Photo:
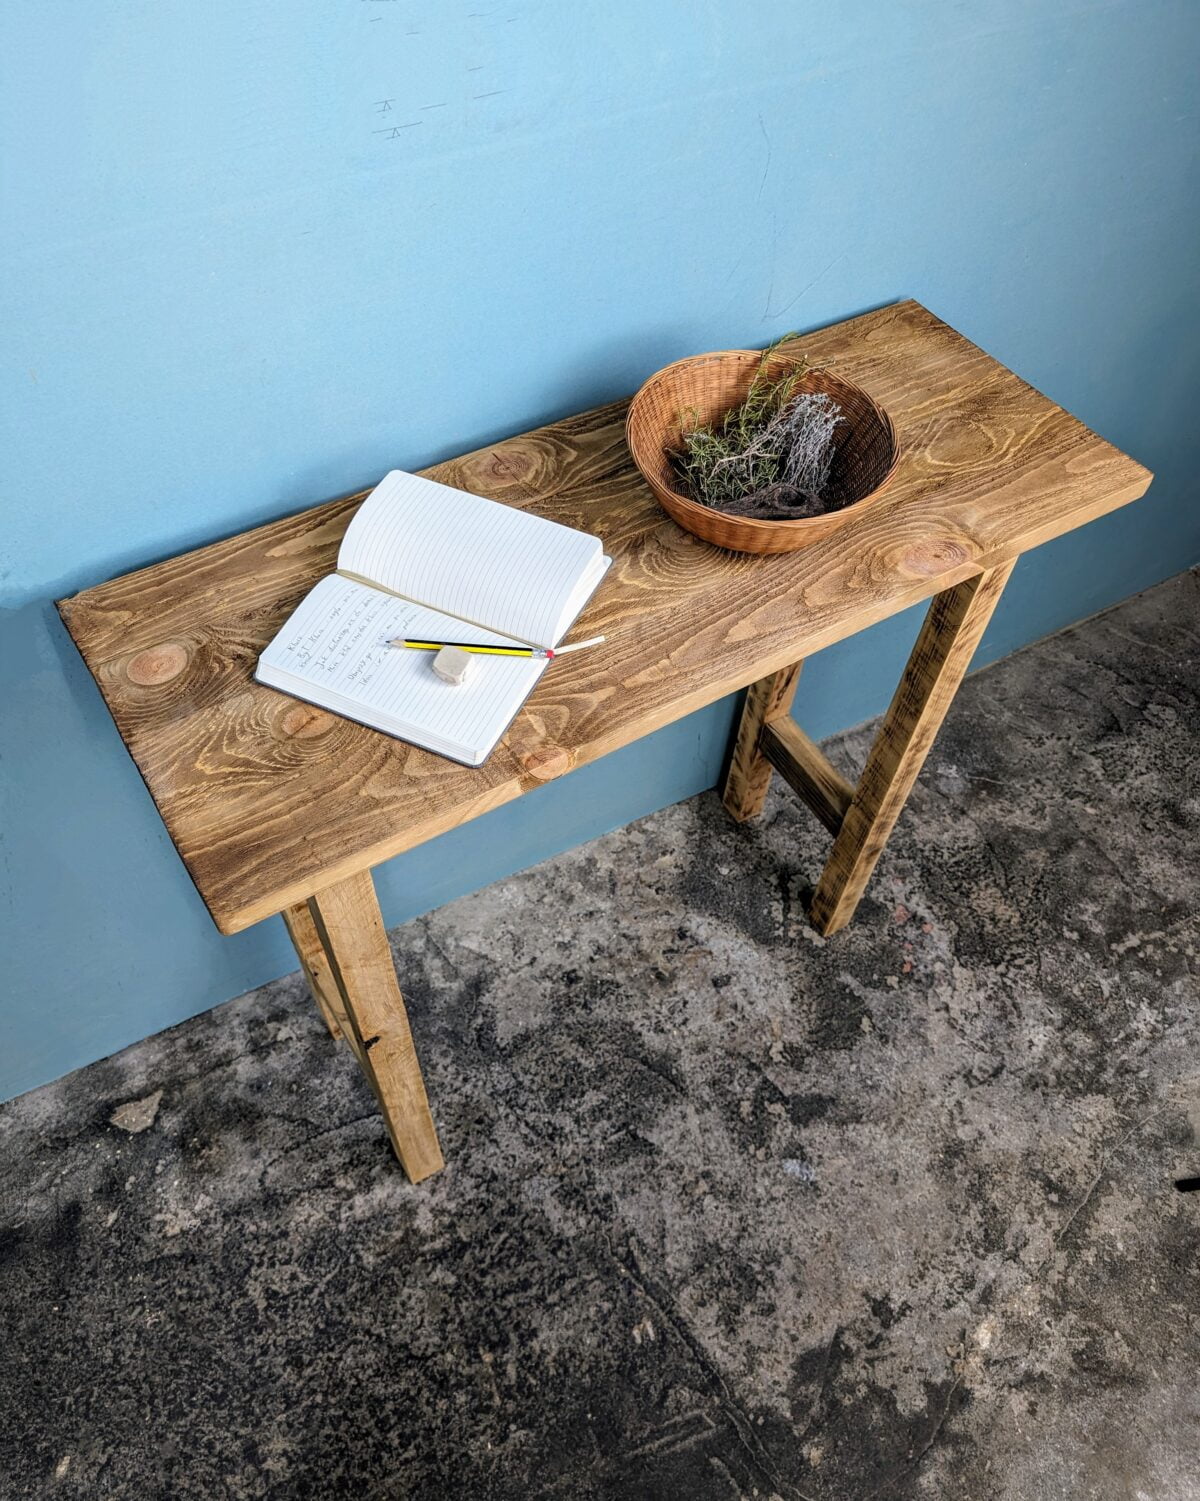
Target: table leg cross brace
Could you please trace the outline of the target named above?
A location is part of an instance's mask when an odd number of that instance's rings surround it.
[[[900,682],[873,743],[857,786],[852,786],[789,715],[802,663],[797,663],[750,685],[723,790],[724,805],[738,822],[761,812],[773,770],[779,773],[836,838],[812,899],[810,918],[817,930],[826,935],[836,932],[850,920],[968,666],[1015,563],[1015,559],[985,571],[934,596]]]

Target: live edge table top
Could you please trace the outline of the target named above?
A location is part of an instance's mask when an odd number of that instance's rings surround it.
[[[886,495],[826,541],[795,554],[758,558],[720,551],[685,534],[661,511],[627,454],[621,402],[506,440],[425,471],[430,477],[596,533],[615,562],[574,632],[607,635],[604,647],[555,662],[487,763],[477,770],[464,767],[288,698],[251,680],[258,655],[308,589],[336,566],[337,546],[362,494],[336,500],[95,587],[62,602],[59,607],[201,895],[222,932],[238,931],[351,874],[385,860],[969,577],[1142,496],[1152,475],[911,300],[806,335],[799,344],[809,359],[863,385],[891,414],[903,449],[899,467]]]

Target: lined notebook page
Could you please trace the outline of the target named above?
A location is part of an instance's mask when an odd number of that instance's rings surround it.
[[[483,759],[510,722],[547,665],[546,658],[477,658],[464,685],[444,684],[432,671],[432,653],[385,646],[390,638],[453,639],[462,635],[462,624],[437,611],[367,587],[338,575],[329,575],[307,595],[259,659],[259,680],[373,726],[471,763]],[[510,639],[489,631],[471,629],[471,640],[482,644],[513,645]]]
[[[582,576],[597,565],[602,553],[600,539],[516,509],[398,470],[389,473],[358,510],[343,539],[338,560],[339,569],[468,621],[486,625],[528,643],[551,646],[569,622],[571,598]]]

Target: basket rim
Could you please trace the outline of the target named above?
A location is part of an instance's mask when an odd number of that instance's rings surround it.
[[[848,513],[874,498],[891,482],[903,454],[892,416],[863,387],[825,366],[809,365],[809,373],[817,373],[859,394],[876,411],[891,439],[893,452],[889,467],[872,491],[834,512],[825,512],[809,517],[775,520],[745,517],[701,503],[646,473],[641,461],[641,445],[635,443],[631,428],[636,407],[646,392],[678,369],[702,363],[762,360],[766,350],[732,349],[682,357],[660,368],[641,385],[630,400],[625,423],[626,444],[640,473],[653,490],[664,489],[673,502],[687,513],[701,517],[721,516],[747,529],[749,534],[778,534],[781,529],[795,533],[826,525],[830,516]],[[780,351],[771,358],[798,364],[803,358],[802,352],[794,356]]]

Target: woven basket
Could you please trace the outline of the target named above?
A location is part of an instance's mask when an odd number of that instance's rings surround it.
[[[837,508],[822,514],[793,520],[772,521],[738,517],[701,504],[681,493],[667,451],[680,448],[684,414],[703,425],[714,422],[745,399],[762,357],[759,351],[733,350],[680,359],[652,376],[635,395],[628,411],[625,435],[634,461],[664,509],[684,529],[716,545],[740,552],[767,554],[795,551],[827,537],[879,496],[896,469],[900,451],[892,419],[863,389],[823,369],[810,369],[795,386],[795,393],[825,393],[840,406],[844,419],[834,430],[835,451],[826,492]],[[775,378],[799,362],[782,352],[769,360],[767,373]]]

